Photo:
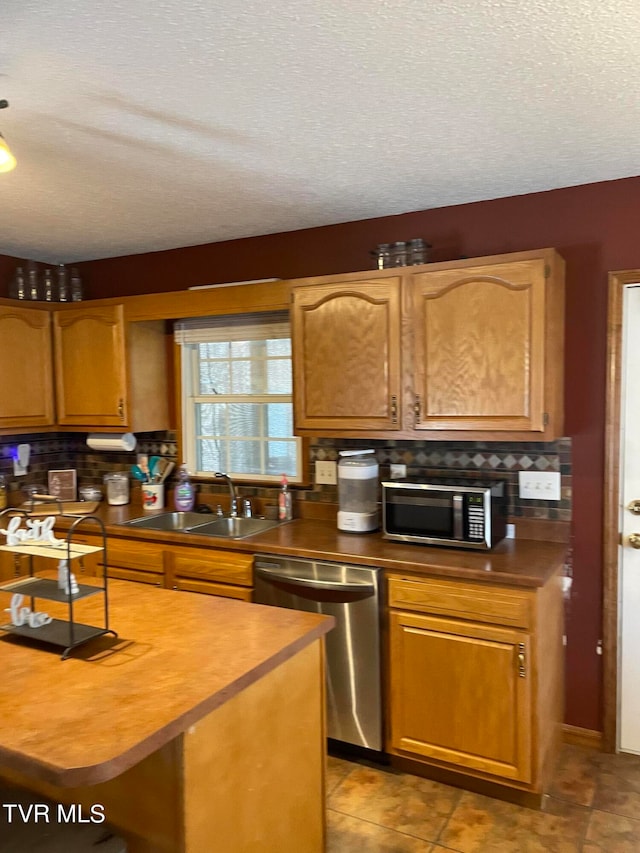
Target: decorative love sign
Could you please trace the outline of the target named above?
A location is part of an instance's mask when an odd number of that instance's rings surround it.
[[[44,519],[38,519],[26,518],[26,529],[20,526],[22,518],[17,515],[10,519],[7,529],[0,528],[0,533],[5,534],[7,538],[7,546],[14,546],[24,544],[31,544],[39,542],[45,544],[60,546],[64,545],[64,540],[57,540],[53,534],[53,529],[55,522],[55,517],[51,516]]]
[[[22,607],[24,595],[16,593],[12,596],[9,608],[5,608],[5,612],[9,613],[11,617],[11,622],[14,626],[19,627],[26,625],[32,628],[37,628],[50,623],[54,620],[47,613],[31,611],[30,607]]]

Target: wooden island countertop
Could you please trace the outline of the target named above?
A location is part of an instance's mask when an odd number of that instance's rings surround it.
[[[321,773],[324,749],[323,712],[322,636],[334,625],[331,617],[143,586],[134,590],[128,582],[109,581],[110,624],[119,638],[100,637],[74,650],[70,658],[61,662],[58,649],[4,635],[0,643],[3,688],[0,692],[0,775],[60,800],[70,788],[71,801],[107,802],[107,819],[129,834],[130,850],[202,851],[205,818],[197,812],[205,783],[209,801],[228,802],[225,791],[250,784],[256,760],[267,784],[272,775],[265,769],[265,750],[282,746],[283,740],[301,738],[296,748],[311,750],[304,758]],[[75,608],[79,621],[101,620],[101,595],[79,601]],[[155,821],[153,829],[143,827],[146,801]],[[315,779],[310,796],[322,800],[322,780]],[[58,616],[55,602],[38,601],[38,607]],[[246,779],[234,780],[234,766],[242,767]],[[242,838],[241,821],[229,831]],[[2,608],[8,606],[9,594],[1,593]],[[281,754],[273,761],[285,773]],[[273,720],[280,714],[287,733]],[[309,783],[309,779],[298,778],[294,785]],[[139,805],[122,805],[129,797]],[[136,847],[136,839],[145,838],[144,846]],[[228,779],[218,776],[226,766]],[[237,753],[244,742],[246,755]]]

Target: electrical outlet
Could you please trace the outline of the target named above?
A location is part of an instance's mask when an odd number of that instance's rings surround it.
[[[390,466],[390,478],[392,479],[405,478],[407,473],[405,464],[396,464],[392,463]]]
[[[552,500],[556,501],[561,499],[561,478],[559,472],[551,472],[519,471],[519,498],[524,499]]]
[[[324,484],[333,485],[337,484],[337,463],[334,461],[315,461],[315,480],[316,484]]]

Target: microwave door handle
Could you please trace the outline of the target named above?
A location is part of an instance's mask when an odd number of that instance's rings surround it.
[[[452,500],[453,506],[453,539],[463,541],[463,496],[459,494],[453,496]]]

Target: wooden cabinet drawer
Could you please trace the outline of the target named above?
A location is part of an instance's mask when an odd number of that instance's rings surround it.
[[[253,555],[226,551],[181,548],[173,550],[170,554],[172,585],[176,585],[176,578],[183,577],[226,583],[249,587],[253,585],[252,571],[253,567]]]
[[[173,588],[179,590],[219,596],[246,601],[251,601],[252,597],[252,590],[248,588],[244,587],[221,584],[205,580],[198,580],[176,577],[174,580]]]
[[[107,547],[107,558],[109,567],[131,568],[137,571],[164,574],[164,562],[163,555],[165,550],[163,546],[150,543],[140,543],[129,540],[121,540],[114,538],[108,540]]]
[[[447,616],[455,618],[529,629],[533,623],[533,611],[531,594],[525,591],[497,588],[495,586],[430,578],[413,579],[399,576],[391,576],[388,580],[388,602],[390,607],[399,609]]]
[[[160,573],[140,571],[131,569],[115,567],[110,565],[107,571],[107,576],[110,578],[131,581],[159,586],[163,586],[163,575]]]

